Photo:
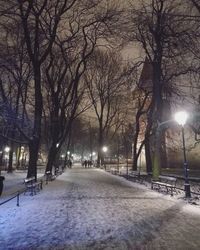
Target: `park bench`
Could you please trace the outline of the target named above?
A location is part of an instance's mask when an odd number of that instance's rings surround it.
[[[129,177],[132,178],[138,178],[139,174],[139,172],[137,171],[129,170],[128,173],[128,179]]]
[[[137,171],[129,170],[128,174],[128,178],[133,180],[136,181],[137,181],[142,184],[143,182],[147,180],[148,174],[145,172]]]
[[[55,169],[55,176],[61,175],[63,172],[64,171],[60,170],[57,166]]]
[[[46,171],[45,175],[46,179],[46,183],[47,185],[49,181],[51,181],[55,180],[56,176],[51,173],[53,172],[49,171]]]
[[[119,175],[124,177],[127,176],[127,167],[125,166],[121,166],[123,167],[120,167],[119,171]]]
[[[107,165],[107,167],[105,164],[101,164],[101,168],[105,170],[107,172],[111,172],[111,166]]]
[[[120,172],[119,171],[117,168],[113,167],[111,169],[110,167],[110,172],[115,175],[116,175]]]
[[[25,190],[24,195],[26,192],[30,192],[30,195],[33,195],[40,191],[42,189],[42,185],[43,183],[41,179],[39,182],[37,182],[35,181],[35,177],[29,177],[31,178],[26,178],[24,181],[25,186]]]
[[[162,190],[167,192],[168,194],[170,191],[171,196],[173,196],[173,192],[177,191],[176,190],[176,184],[177,178],[173,177],[165,176],[159,176],[159,180],[157,181],[152,180],[151,183],[151,188],[152,190],[155,189],[159,191],[159,192],[162,191]]]

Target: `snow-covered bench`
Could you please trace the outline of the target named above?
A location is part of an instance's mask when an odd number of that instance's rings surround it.
[[[119,173],[119,170],[117,168],[113,167],[111,169],[110,167],[110,172],[115,175]]]
[[[123,166],[122,166],[119,171],[119,175],[122,176],[127,176],[127,167]]]
[[[152,180],[151,183],[151,189],[155,189],[154,188],[158,190],[158,191],[162,191],[164,189],[168,194],[170,191],[171,196],[173,196],[173,192],[177,191],[176,190],[176,183],[177,179],[175,177],[163,176],[159,176],[159,180],[157,181]]]
[[[128,174],[128,178],[137,181],[142,184],[143,182],[147,180],[148,174],[145,172],[137,171],[129,170]]]
[[[130,170],[128,172],[128,177],[134,178],[138,178],[139,174],[139,172],[138,171]]]
[[[26,192],[30,192],[31,195],[33,195],[40,191],[42,188],[42,184],[43,184],[42,180],[41,180],[37,182],[35,181],[35,177],[29,177],[31,178],[26,178],[24,181],[25,186],[25,190],[24,195]]]
[[[56,167],[55,170],[55,176],[61,175],[63,172],[61,169],[60,171],[58,167]]]
[[[50,172],[52,171],[46,171],[45,175],[46,179],[46,183],[47,185],[49,181],[52,181],[57,177]]]

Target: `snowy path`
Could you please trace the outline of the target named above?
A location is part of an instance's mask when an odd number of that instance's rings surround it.
[[[70,249],[92,249],[103,249],[107,250],[114,249],[123,250],[130,249],[163,249],[179,249],[184,250],[200,249],[200,209],[193,207],[175,199],[158,194],[138,185],[130,183],[122,178],[111,175],[100,170],[75,168],[67,171],[49,184],[44,186],[44,190],[39,194],[35,196],[21,196],[20,207],[16,207],[16,202],[12,201],[0,207],[0,249],[4,250],[9,249]]]

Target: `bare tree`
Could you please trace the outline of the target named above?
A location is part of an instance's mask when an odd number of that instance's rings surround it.
[[[127,97],[124,95],[126,87],[124,83],[125,79],[123,73],[124,73],[120,62],[121,60],[119,56],[115,53],[107,51],[96,51],[89,65],[85,78],[88,88],[88,93],[92,103],[94,112],[95,112],[97,118],[99,131],[98,134],[98,165],[100,165],[100,161],[103,159],[102,154],[102,147],[104,143],[109,142],[107,137],[112,128],[115,133],[120,126],[120,122],[123,120],[121,116],[126,114],[126,110],[123,105],[123,103],[127,101]]]
[[[47,99],[47,103],[46,108],[48,107],[49,112],[47,113],[49,122],[50,134],[49,132],[50,146],[48,156],[48,160],[47,164],[46,171],[52,171],[52,166],[67,136],[69,137],[72,123],[75,118],[79,113],[84,111],[84,107],[78,110],[79,105],[84,92],[84,88],[80,85],[78,87],[82,71],[78,70],[75,66],[76,63],[79,68],[79,61],[74,60],[73,63],[67,59],[67,54],[60,53],[56,49],[55,54],[51,53],[51,56],[48,65],[45,65],[45,74],[46,90],[42,93],[46,92]],[[76,69],[74,72],[74,68]]]
[[[32,94],[34,98],[33,115],[33,119],[32,134],[28,138],[30,156],[29,159],[28,177],[33,176],[37,177],[37,161],[41,135],[41,124],[43,104],[42,95],[41,67],[44,62],[49,54],[54,43],[59,26],[61,22],[61,17],[69,11],[74,5],[77,1],[57,1],[56,4],[49,1],[43,1],[39,0],[34,2],[30,1],[17,1],[17,3],[14,1],[10,1],[5,5],[3,7],[1,2],[1,12],[4,16],[4,18],[8,19],[10,23],[21,22],[22,27],[22,31],[21,35],[26,45],[27,54],[30,61],[33,73],[33,85]]]
[[[20,22],[22,26],[21,36],[26,45],[26,50],[33,74],[32,91],[32,98],[34,103],[32,107],[33,112],[32,121],[32,129],[30,135],[30,129],[28,136],[24,134],[28,140],[30,156],[29,160],[28,177],[33,176],[37,177],[37,161],[39,148],[40,144],[43,106],[42,79],[42,74],[41,70],[43,65],[49,57],[53,47],[60,40],[68,51],[68,59],[70,56],[70,49],[72,44],[77,45],[77,49],[83,46],[82,55],[83,58],[86,51],[88,52],[88,45],[93,43],[93,36],[97,32],[99,37],[104,38],[111,31],[110,26],[113,22],[113,19],[117,16],[116,5],[112,4],[104,5],[104,1],[101,0],[94,2],[87,0],[81,2],[76,0],[64,0],[52,1],[48,0],[26,1],[11,1],[6,1],[5,5],[3,1],[0,2],[0,14],[3,22],[11,23]],[[85,67],[84,63],[80,61],[79,70],[72,82],[78,82],[80,77],[80,73]],[[82,44],[77,42],[80,35],[83,37]]]
[[[8,172],[12,172],[13,154],[15,149],[17,145],[19,145],[18,152],[16,152],[17,158],[17,164],[19,163],[20,149],[22,143],[26,143],[28,142],[25,137],[23,137],[19,129],[24,126],[26,110],[27,92],[28,87],[32,74],[29,60],[28,60],[24,41],[21,39],[20,26],[19,22],[13,25],[8,22],[7,26],[1,24],[1,30],[3,34],[0,46],[1,46],[0,75],[1,80],[0,83],[1,116],[2,122],[1,127],[1,131],[0,135],[8,140],[9,146],[10,148],[9,155]]]
[[[48,64],[46,64],[44,69],[45,71],[47,87],[47,94],[49,102],[50,111],[49,116],[51,120],[51,144],[46,171],[52,170],[52,164],[55,159],[55,156],[59,151],[67,136],[69,135],[73,120],[87,108],[87,104],[84,108],[83,101],[80,108],[80,103],[85,91],[81,78],[87,67],[87,63],[95,48],[98,44],[98,40],[106,38],[104,34],[108,34],[111,21],[115,16],[117,12],[115,5],[110,5],[100,12],[98,9],[102,1],[98,1],[95,3],[83,3],[78,4],[79,10],[78,12],[74,9],[70,18],[65,17],[65,28],[64,33],[62,36],[55,40],[55,45],[53,46],[48,58]]]
[[[146,4],[145,1],[141,1],[141,6],[137,9],[132,5],[130,13],[130,23],[128,23],[128,39],[140,44],[151,66],[152,72],[151,80],[152,84],[152,94],[150,106],[147,117],[147,124],[145,136],[146,160],[146,164],[151,167],[152,163],[152,146],[150,146],[150,135],[152,134],[152,130],[156,129],[157,124],[161,122],[165,119],[163,109],[164,111],[165,100],[169,100],[173,94],[177,93],[177,89],[173,84],[176,77],[187,72],[188,72],[185,56],[188,54],[185,47],[182,44],[182,40],[188,41],[188,34],[191,28],[188,24],[188,20],[183,15],[182,1],[153,0]],[[155,161],[154,168],[154,176],[156,179],[159,174],[159,168]]]

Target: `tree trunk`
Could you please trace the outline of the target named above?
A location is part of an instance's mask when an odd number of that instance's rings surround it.
[[[160,167],[163,168],[168,168],[168,161],[167,154],[166,145],[166,141],[165,128],[161,133],[161,148],[160,146],[161,150],[161,160]]]
[[[162,122],[163,104],[162,95],[162,91],[161,72],[162,72],[161,67],[161,52],[158,52],[158,54],[153,65],[153,88],[154,108],[154,114],[156,125]],[[159,134],[160,135],[156,136],[156,146],[155,144],[156,149],[154,153],[153,175],[153,177],[156,181],[158,179],[160,174],[161,168],[160,164],[161,150],[161,135],[159,130]],[[159,128],[155,129],[158,130],[158,129]]]
[[[0,176],[0,197],[3,191],[3,182],[5,179],[5,177],[4,176]]]
[[[132,169],[133,171],[137,171],[138,165],[138,156],[140,156],[136,153],[133,153],[133,162]]]
[[[29,164],[28,169],[27,178],[34,177],[35,177],[36,181],[37,179],[37,162],[38,158],[39,146],[40,141],[39,138],[35,137],[35,138],[32,139],[34,140],[29,141]]]
[[[49,171],[52,173],[53,165],[55,163],[57,152],[58,154],[58,149],[57,151],[56,146],[52,145],[50,148],[48,155],[48,161],[46,166],[46,170],[45,170],[46,172]]]
[[[14,172],[13,171],[13,148],[14,146],[12,142],[11,141],[9,155],[8,168],[7,172],[10,173]]]
[[[17,148],[16,153],[16,169],[19,169],[20,165],[21,149],[21,145],[20,143],[19,148]]]
[[[120,160],[119,156],[120,152],[120,141],[119,136],[118,134],[117,141],[117,164],[118,172],[119,174],[120,164]]]
[[[154,180],[158,180],[160,172],[160,155],[161,139],[161,134],[160,127],[158,127],[156,132],[155,139],[155,149],[153,161],[153,178]]]
[[[3,149],[0,154],[0,176],[1,174],[1,170],[3,163]]]
[[[97,163],[97,167],[100,167],[103,163],[103,156],[102,152],[103,140],[103,133],[100,127],[99,131],[98,146],[98,152]]]
[[[152,171],[152,159],[151,155],[150,142],[148,138],[145,142],[145,151],[146,165],[146,169],[147,173],[153,172]]]
[[[138,154],[137,151],[138,138],[140,129],[139,124],[139,119],[136,115],[136,127],[134,139],[133,146],[133,161],[132,170],[135,171],[137,170]]]
[[[34,82],[35,92],[35,96],[34,125],[33,134],[32,138],[29,142],[29,163],[27,176],[28,178],[34,176],[37,181],[37,163],[39,150],[41,134],[41,124],[42,116],[43,102],[41,90],[41,78],[40,65],[38,61],[37,60],[34,64]]]

